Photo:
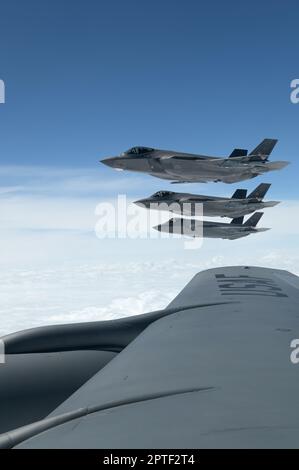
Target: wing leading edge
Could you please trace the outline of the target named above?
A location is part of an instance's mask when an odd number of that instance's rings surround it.
[[[298,447],[297,433],[299,414],[297,403],[299,388],[297,367],[290,362],[290,343],[299,328],[297,305],[299,300],[299,282],[297,277],[285,271],[254,267],[229,267],[209,270],[198,274],[169,305],[167,309],[182,309],[154,321],[103,368],[58,407],[44,420],[31,426],[2,436],[2,446],[16,446],[20,448],[162,448],[274,447]]]

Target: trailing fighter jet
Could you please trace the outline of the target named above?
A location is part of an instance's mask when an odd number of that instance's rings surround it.
[[[283,161],[269,162],[268,158],[277,142],[275,139],[266,139],[248,155],[248,151],[243,149],[235,149],[228,158],[216,157],[185,153],[168,150],[163,150],[145,147],[134,147],[116,157],[107,158],[101,162],[117,170],[127,170],[150,174],[150,175],[177,183],[204,182],[218,182],[233,183],[249,179],[265,173],[272,170],[279,170],[286,166],[289,162]]]
[[[270,201],[264,202],[263,199],[271,184],[262,183],[246,197],[247,189],[237,189],[234,193],[231,198],[220,197],[200,195],[185,193],[180,193],[168,191],[159,191],[147,198],[136,201],[135,204],[144,208],[158,210],[166,210],[183,215],[188,215],[195,216],[201,207],[204,214],[197,215],[237,218],[249,214],[266,207],[272,207],[280,203],[277,201]]]
[[[256,212],[243,224],[243,217],[234,218],[230,223],[224,223],[192,219],[174,218],[162,224],[152,227],[161,232],[167,232],[167,233],[184,235],[190,237],[219,238],[232,240],[248,236],[253,233],[261,232],[269,230],[269,228],[256,228],[256,226],[263,214],[263,212]]]

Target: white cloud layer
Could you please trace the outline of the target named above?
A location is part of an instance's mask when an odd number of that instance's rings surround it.
[[[245,253],[233,256],[228,253],[216,256],[208,256],[194,262],[172,259],[162,261],[105,263],[94,265],[68,265],[63,267],[30,269],[15,269],[0,273],[1,290],[0,295],[0,336],[17,330],[44,325],[90,321],[108,320],[147,312],[165,308],[195,274],[201,270],[226,265],[250,264],[263,266],[284,268],[299,274],[299,258],[290,257],[285,253],[267,251],[257,262],[253,255],[251,260]]]
[[[226,265],[256,265],[287,269],[299,275],[299,254],[298,247],[299,221],[298,217],[299,201],[287,201],[271,209],[266,210],[260,226],[271,227],[270,231],[234,241],[220,240],[205,240],[200,250],[184,250],[184,239],[119,239],[97,239],[94,229],[98,218],[94,211],[99,202],[114,201],[115,192],[125,192],[133,187],[144,196],[164,187],[160,181],[154,182],[149,191],[145,191],[144,181],[138,178],[119,179],[115,176],[102,182],[88,170],[68,170],[48,168],[46,172],[36,168],[0,167],[0,220],[1,224],[0,241],[0,335],[22,329],[46,324],[110,319],[164,308],[197,272],[208,268]],[[145,226],[141,233],[146,234],[146,211],[139,209],[143,216],[142,222]],[[232,193],[229,187],[226,192]]]

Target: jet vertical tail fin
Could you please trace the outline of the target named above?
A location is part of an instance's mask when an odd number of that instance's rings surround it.
[[[238,189],[233,193],[232,198],[233,199],[245,199],[247,194],[247,190],[245,189]]]
[[[264,213],[262,212],[255,212],[249,219],[248,218],[244,224],[244,226],[256,227],[255,226],[257,225]]]
[[[264,197],[269,189],[271,185],[272,184],[261,183],[260,185],[256,187],[256,189],[251,192],[248,196],[247,199],[258,199],[263,200]]]
[[[230,158],[242,157],[247,156],[248,152],[248,150],[244,149],[234,149],[232,153],[229,155],[229,159]]]
[[[239,217],[232,219],[233,220],[229,223],[237,225],[242,225],[243,223],[244,217],[242,216],[243,217]]]
[[[273,150],[278,141],[277,139],[264,139],[249,155],[249,157],[252,157],[261,160],[267,160],[267,159]]]

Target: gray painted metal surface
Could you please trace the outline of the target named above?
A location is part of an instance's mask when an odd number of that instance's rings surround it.
[[[149,174],[156,177],[177,182],[200,182],[221,181],[225,183],[232,183],[249,179],[273,170],[278,170],[288,165],[288,162],[282,161],[268,162],[268,158],[278,140],[273,139],[265,139],[251,154],[244,156],[231,156],[227,158],[216,157],[178,152],[171,150],[167,150],[155,149],[147,147],[134,147],[118,156],[104,159],[101,163],[118,170],[127,170]]]
[[[173,218],[165,222],[154,227],[153,228],[158,231],[172,234],[176,234],[194,238],[196,237],[203,238],[217,238],[233,240],[245,237],[249,235],[269,230],[269,228],[257,228],[256,225],[264,213],[256,212],[243,224],[243,217],[234,219],[229,223],[217,222],[195,219]]]
[[[151,323],[164,316],[177,312],[182,309],[201,308],[207,305],[194,304],[172,309],[166,309],[148,314],[111,321],[47,326],[27,330],[14,333],[2,338],[6,351],[5,362],[0,369],[0,432],[5,432],[34,422],[44,418],[92,376],[108,363],[115,355],[123,349]]]
[[[0,433],[40,420],[46,416],[112,359],[117,354],[109,351],[75,351],[43,353],[6,354],[5,363],[0,365]]]
[[[279,203],[278,201],[263,201],[263,197],[271,185],[262,183],[256,188],[255,192],[260,188],[265,188],[261,196],[256,197],[253,191],[253,196],[242,197],[247,190],[236,190],[232,198],[191,194],[168,191],[159,191],[147,198],[142,199],[135,202],[138,206],[148,209],[167,211],[184,215],[190,216],[200,215],[216,217],[227,217],[234,218],[244,216],[262,208],[273,207]],[[198,214],[199,206],[202,213]]]
[[[169,306],[171,313],[154,320],[117,355],[42,421],[3,435],[0,439],[1,447],[36,448],[161,448],[270,447],[299,447],[299,410],[297,405],[299,390],[298,367],[290,361],[290,341],[298,336],[299,324],[299,279],[286,271],[248,267],[230,267],[210,270],[198,274]]]

